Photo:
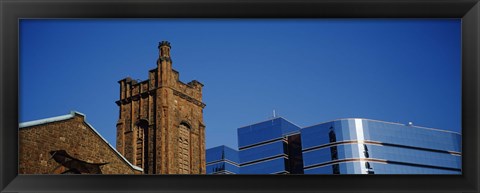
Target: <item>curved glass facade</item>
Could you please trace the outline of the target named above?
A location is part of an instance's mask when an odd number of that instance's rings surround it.
[[[461,134],[443,130],[365,119],[344,119],[327,122],[308,127],[302,128],[280,117],[243,127],[238,129],[238,151],[229,148],[226,152],[224,145],[207,150],[207,173],[229,173],[252,174],[392,174],[461,174]],[[227,157],[233,157],[237,156],[225,162]]]
[[[375,174],[459,174],[458,171],[445,170],[441,170],[423,167],[409,166],[404,165],[388,164],[384,164],[380,163],[370,162],[371,167],[375,169]],[[343,162],[339,164],[339,168],[340,174],[360,174],[361,171],[359,162]],[[305,174],[333,174],[332,166],[328,166],[318,167],[309,169],[305,169]]]
[[[301,129],[304,172],[308,174],[423,174],[461,174],[461,135],[458,133],[428,128],[364,119],[343,119]]]

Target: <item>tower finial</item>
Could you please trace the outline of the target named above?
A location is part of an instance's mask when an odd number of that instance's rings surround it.
[[[160,57],[161,58],[169,59],[170,57],[170,49],[171,47],[170,42],[166,41],[161,41],[160,43],[159,41],[159,46],[158,46]]]

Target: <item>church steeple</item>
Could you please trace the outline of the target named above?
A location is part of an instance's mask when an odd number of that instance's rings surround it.
[[[205,149],[205,126],[203,120],[203,109],[205,105],[202,101],[202,84],[195,80],[188,83],[181,82],[178,78],[178,72],[172,69],[172,64],[170,52],[171,47],[169,42],[162,41],[158,43],[159,54],[156,68],[149,71],[149,79],[145,81],[134,82],[129,78],[120,81],[120,99],[116,102],[119,107],[120,116],[117,125],[117,149],[133,164],[144,169],[145,174],[206,174]]]

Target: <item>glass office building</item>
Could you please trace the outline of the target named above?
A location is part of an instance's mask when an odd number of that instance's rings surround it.
[[[461,134],[453,132],[422,127],[364,119],[341,119],[304,128],[301,131],[302,148],[305,174],[461,174]]]
[[[212,148],[206,150],[206,174],[239,174],[239,170],[238,161],[239,163],[238,155],[238,151],[223,145]]]
[[[374,120],[353,118],[349,119],[340,119],[302,128],[280,117],[243,127],[238,128],[238,151],[223,146],[207,149],[207,173],[272,174],[461,174],[461,134],[454,132],[430,128]],[[221,160],[231,160],[232,163],[226,162]],[[238,157],[225,159],[234,155]],[[228,151],[236,153],[224,153]]]
[[[240,170],[242,174],[275,174],[298,173],[303,173],[303,167],[301,149],[300,127],[290,122],[283,118],[280,117],[243,127],[238,128],[238,143],[240,166],[241,166]]]

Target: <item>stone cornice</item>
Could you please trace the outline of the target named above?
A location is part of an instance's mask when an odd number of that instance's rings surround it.
[[[188,101],[193,103],[200,107],[204,108],[206,105],[200,101],[197,100],[185,94],[174,89],[171,90],[173,90],[173,94],[178,96],[182,98],[187,100]]]
[[[176,78],[177,83],[181,84],[190,88],[195,89],[194,85],[197,84],[198,84],[202,87],[204,86],[202,83],[197,80],[193,80],[187,83],[185,83],[181,81],[178,79],[179,77]],[[134,83],[136,84],[131,84],[132,87],[141,86],[139,85],[147,83],[151,80],[149,79],[141,81]],[[121,83],[120,82],[124,81],[128,82],[129,81],[134,81],[129,77],[123,79],[117,82]],[[167,60],[167,58],[171,61],[171,60],[169,57],[160,57],[159,61],[160,59],[164,59],[160,61]],[[172,72],[178,75],[179,75],[179,72],[174,69],[172,69]],[[156,71],[159,69],[157,68],[149,70],[149,72]]]
[[[155,95],[155,90],[162,88],[163,87],[158,87],[158,88],[150,90],[128,97],[127,98],[116,101],[115,103],[119,106],[122,104],[126,104],[131,102],[132,101],[136,101],[143,97],[145,97],[149,95]],[[203,108],[207,105],[196,99],[170,87],[166,87],[172,89],[174,95],[178,96],[194,104]]]

